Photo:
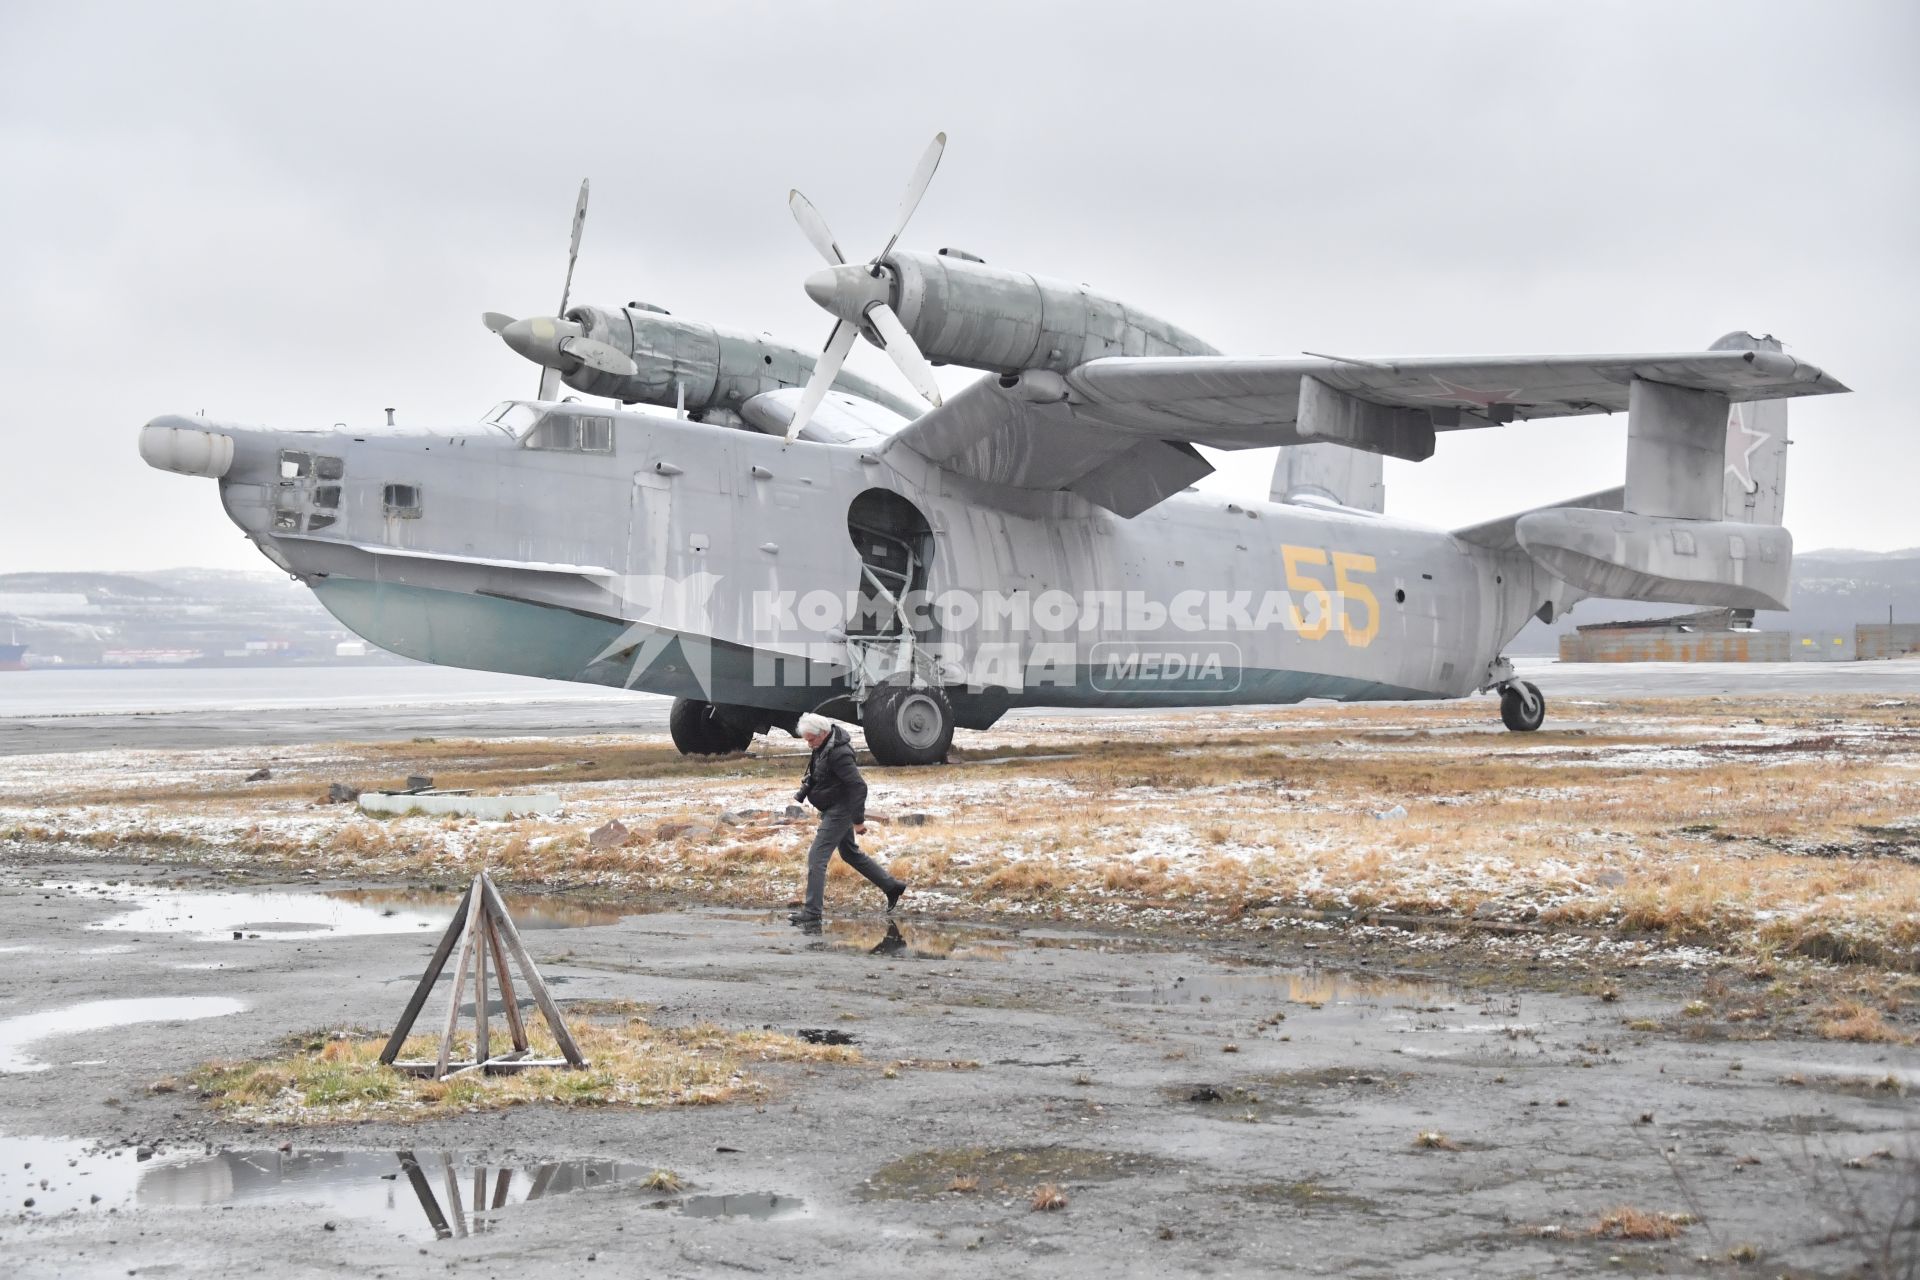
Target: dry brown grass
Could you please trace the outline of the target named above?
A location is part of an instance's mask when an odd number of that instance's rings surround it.
[[[1661,1241],[1675,1238],[1695,1220],[1689,1214],[1657,1213],[1623,1205],[1602,1215],[1587,1233],[1596,1238],[1647,1241]]]
[[[1421,1132],[1416,1135],[1413,1144],[1416,1148],[1424,1150],[1437,1150],[1453,1152],[1461,1150],[1460,1145],[1443,1132],[1430,1130]]]
[[[1881,1012],[1856,1000],[1846,1000],[1828,1009],[1817,1023],[1819,1034],[1828,1039],[1865,1043],[1913,1044],[1915,1037],[1887,1025]]]
[[[1009,723],[956,753],[959,760],[1069,752],[1074,758],[968,768],[870,770],[875,811],[928,811],[926,826],[876,826],[866,843],[919,888],[982,907],[1087,914],[1156,906],[1184,918],[1250,922],[1297,909],[1532,920],[1547,926],[1890,969],[1920,968],[1920,861],[1876,852],[1910,839],[1898,823],[1920,807],[1920,713],[1867,698],[1625,700],[1579,710],[1597,729],[1500,736],[1477,732],[1491,716],[1487,703],[1287,709]],[[155,766],[170,782],[150,787],[108,768],[64,772],[52,762],[0,773],[0,843],[288,867],[329,866],[362,874],[454,879],[487,865],[501,878],[695,895],[710,901],[785,901],[811,824],[770,817],[719,825],[720,808],[782,809],[797,761],[776,735],[763,758],[684,761],[661,738],[388,744],[282,751],[272,783],[242,784],[231,753],[173,753]],[[560,790],[568,807],[564,819],[499,823],[412,818],[376,821],[308,801],[331,779],[380,780],[424,770],[445,786]],[[870,904],[871,890],[835,862],[830,901]],[[585,834],[615,816],[635,832],[627,843],[595,850]],[[223,771],[206,784],[180,781],[218,754]],[[1408,816],[1384,823],[1371,815],[1396,803]],[[12,818],[7,803],[38,806]]]
[[[577,1022],[571,1029],[588,1064],[584,1069],[539,1069],[492,1076],[471,1075],[440,1081],[405,1075],[377,1062],[385,1038],[320,1035],[298,1037],[303,1047],[293,1053],[264,1060],[210,1064],[196,1072],[192,1080],[208,1104],[248,1122],[308,1124],[379,1118],[404,1121],[541,1102],[567,1106],[631,1106],[706,1105],[765,1095],[768,1087],[749,1073],[753,1064],[789,1061],[839,1063],[859,1061],[857,1049],[814,1045],[769,1031],[734,1031],[707,1024],[678,1028],[657,1028],[636,1017],[614,1026]],[[438,1037],[414,1036],[402,1048],[401,1059],[430,1059],[438,1052]],[[534,1057],[559,1057],[559,1050],[544,1027],[528,1027]],[[458,1039],[455,1056],[472,1057],[471,1036]]]
[[[1057,1184],[1045,1183],[1035,1188],[1031,1196],[1030,1205],[1032,1211],[1055,1211],[1065,1209],[1068,1204],[1068,1198]]]

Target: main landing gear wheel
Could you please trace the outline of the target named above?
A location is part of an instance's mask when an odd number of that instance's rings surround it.
[[[953,736],[954,716],[948,699],[940,689],[885,686],[873,691],[862,709],[861,720],[868,745],[878,763],[885,765],[928,765],[944,761]]]
[[[1545,700],[1539,689],[1530,682],[1516,681],[1501,689],[1501,717],[1507,729],[1518,732],[1530,732],[1541,728],[1545,714]]]
[[[672,740],[680,752],[687,755],[726,755],[744,751],[752,742],[753,732],[728,723],[711,703],[676,697],[670,712],[669,727]]]

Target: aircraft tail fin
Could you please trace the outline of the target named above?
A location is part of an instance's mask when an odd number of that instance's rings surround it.
[[[1526,513],[1514,525],[1515,539],[1536,563],[1589,596],[1744,609],[1786,610],[1790,596],[1792,536],[1782,525],[1787,437],[1785,400],[1732,401],[1723,393],[1635,379],[1630,388],[1627,471],[1620,511],[1559,508]],[[1782,345],[1773,338],[1734,332],[1713,343],[1713,349],[1776,353]]]
[[[1787,432],[1788,400],[1774,399],[1730,404],[1726,439],[1725,520],[1761,525],[1783,524],[1784,488],[1788,443]],[[1757,338],[1743,331],[1727,334],[1712,344],[1711,350],[1735,350],[1780,351],[1783,345],[1771,335]]]
[[[1378,514],[1384,512],[1383,455],[1332,443],[1316,443],[1280,447],[1269,492],[1272,501],[1291,503],[1328,503]]]

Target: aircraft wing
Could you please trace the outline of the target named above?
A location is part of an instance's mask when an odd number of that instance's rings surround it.
[[[1656,354],[1579,356],[1427,357],[1349,361],[1323,358],[1123,357],[1094,360],[1067,374],[1067,382],[1099,417],[1132,428],[1178,427],[1191,441],[1226,448],[1298,443],[1277,429],[1295,422],[1302,378],[1309,377],[1370,404],[1430,411],[1438,430],[1488,427],[1512,420],[1625,411],[1632,379],[1724,393],[1734,402],[1847,391],[1822,370],[1777,352],[1728,350]]]
[[[1717,350],[1626,355],[1369,358],[1108,357],[1088,362],[1063,375],[1032,371],[1015,378],[984,378],[895,435],[888,448],[909,448],[950,470],[990,483],[1040,490],[1067,489],[1130,517],[1211,471],[1192,445],[1234,449],[1321,442],[1354,443],[1303,427],[1303,417],[1359,422],[1373,451],[1418,459],[1430,452],[1433,431],[1488,427],[1517,420],[1625,411],[1633,379],[1723,393],[1733,402],[1843,392],[1848,388],[1819,369],[1777,351]]]

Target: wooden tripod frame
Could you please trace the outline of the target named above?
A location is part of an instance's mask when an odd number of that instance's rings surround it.
[[[587,1065],[487,873],[475,875],[378,1061],[406,1073],[438,1080],[472,1072],[499,1073],[540,1068],[582,1068]],[[397,1057],[458,941],[459,951],[437,1060],[396,1061]],[[517,964],[523,979],[564,1056],[559,1059],[532,1059],[507,960],[510,955]],[[469,964],[474,984],[475,1054],[471,1060],[451,1060]],[[490,1052],[488,997],[489,960],[499,986],[501,1002],[513,1046],[511,1052],[495,1057]]]

